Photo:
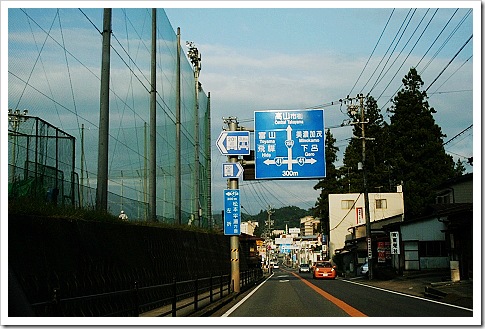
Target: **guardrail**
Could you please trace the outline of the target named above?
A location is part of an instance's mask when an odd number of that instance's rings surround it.
[[[143,287],[135,280],[131,289],[74,297],[62,298],[60,288],[53,289],[51,300],[30,304],[37,316],[51,316],[55,317],[70,316],[97,316],[101,317],[120,316],[169,316],[176,317],[178,312],[183,309],[186,315],[197,312],[202,305],[208,305],[223,298],[233,292],[233,285],[230,274],[214,276],[203,278],[197,278],[192,280],[178,281],[174,278],[171,283]],[[241,283],[242,288],[255,283],[262,277],[262,269],[252,269],[240,273]]]

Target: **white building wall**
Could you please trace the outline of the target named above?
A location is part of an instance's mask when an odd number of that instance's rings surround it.
[[[349,228],[361,225],[365,225],[365,218],[364,195],[357,193],[350,193],[348,194],[329,194],[329,201],[330,234],[329,243],[329,254],[331,258],[335,254],[335,250],[343,248],[345,244],[346,235],[350,234]],[[404,214],[404,206],[403,193],[369,193],[369,204],[370,222],[377,221],[387,218]],[[377,200],[386,200],[384,201],[379,201],[381,205],[385,202],[385,207],[377,208],[376,206]]]
[[[404,243],[404,241],[445,241],[445,233],[442,231],[446,230],[446,225],[435,218],[432,219],[415,223],[411,223],[407,225],[401,225],[401,239]]]

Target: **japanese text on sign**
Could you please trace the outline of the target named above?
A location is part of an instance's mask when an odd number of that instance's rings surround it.
[[[240,235],[240,193],[239,189],[224,189],[224,235]]]

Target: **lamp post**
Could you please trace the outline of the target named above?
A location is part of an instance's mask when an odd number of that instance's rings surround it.
[[[16,159],[17,137],[19,128],[21,123],[26,121],[27,119],[28,110],[24,109],[22,112],[16,108],[16,110],[8,109],[8,119],[13,131],[12,137],[13,137],[12,149],[11,176],[11,183],[15,183]]]
[[[199,96],[198,98],[199,90],[199,76],[201,68],[201,56],[198,49],[195,46],[193,42],[185,42],[188,47],[188,56],[194,68],[195,88],[195,104],[194,111],[195,109],[194,117],[195,115],[194,140],[195,155],[194,162],[194,200],[195,220],[198,220],[199,226],[200,227],[201,223],[200,221],[202,213],[202,210],[200,202],[200,188],[199,175],[200,169],[199,152],[200,154],[199,146],[200,142],[199,141]]]

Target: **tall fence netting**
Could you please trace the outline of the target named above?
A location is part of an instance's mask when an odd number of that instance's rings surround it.
[[[96,196],[97,162],[98,156],[100,93],[103,16],[103,9],[8,8],[8,106],[24,122],[9,126],[9,196],[14,196],[29,188],[27,181],[43,176],[42,191],[35,192],[47,199],[53,185],[60,189],[57,201],[83,207],[94,207]],[[128,214],[129,220],[147,220],[150,98],[150,58],[152,9],[113,8],[112,13],[108,174],[108,211],[118,215],[122,209]],[[207,120],[210,111],[208,97],[201,87],[196,98],[194,70],[185,53],[182,40],[180,101],[181,117],[181,194],[182,222],[187,224],[192,216],[202,209],[202,226],[209,225],[210,175],[210,142],[207,136],[210,130]],[[156,208],[158,221],[175,222],[176,149],[177,61],[177,36],[163,9],[157,9],[156,73],[157,77],[156,119]],[[199,134],[199,178],[195,176],[196,134]],[[39,130],[34,131],[34,122],[41,123]],[[199,191],[195,191],[195,179],[199,179]],[[195,110],[197,98],[199,105],[197,119]],[[22,115],[24,109],[28,109],[28,118]],[[32,150],[35,138],[37,148]],[[195,204],[197,193],[200,203]],[[60,161],[55,157],[66,157]]]

